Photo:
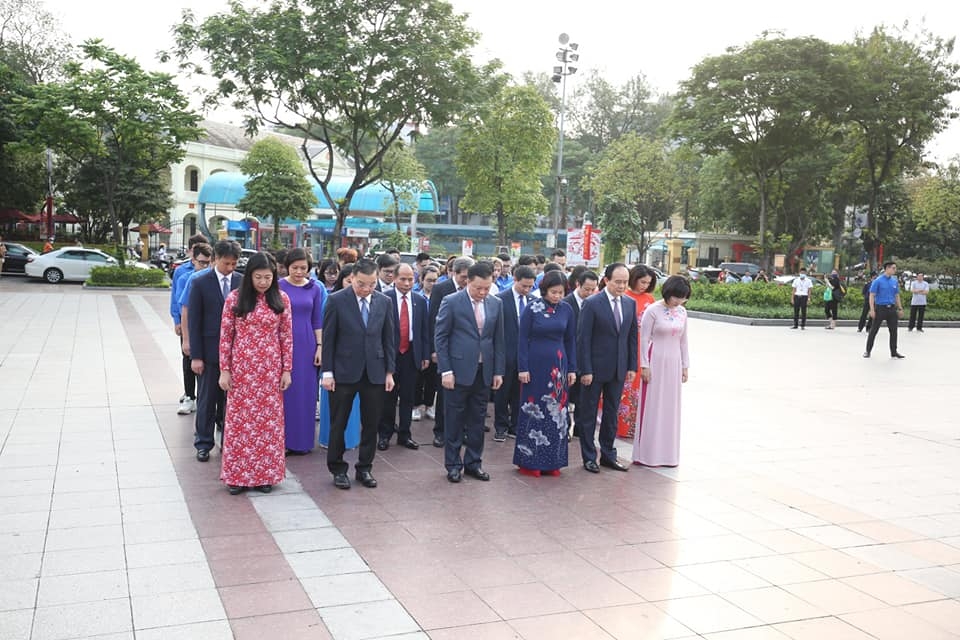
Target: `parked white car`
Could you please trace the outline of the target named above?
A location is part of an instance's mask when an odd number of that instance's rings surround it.
[[[76,247],[69,247],[34,256],[26,263],[25,272],[28,277],[42,278],[49,283],[57,283],[63,281],[84,281],[89,277],[91,269],[98,266],[114,266],[118,264],[115,258],[97,249],[88,249]]]

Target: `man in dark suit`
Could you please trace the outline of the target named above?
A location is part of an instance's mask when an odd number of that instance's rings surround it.
[[[505,367],[503,312],[501,299],[488,295],[493,283],[492,264],[480,261],[468,269],[468,287],[443,299],[437,318],[435,340],[442,385],[445,393],[445,465],[449,482],[460,482],[463,473],[484,481],[491,477],[482,467],[484,424],[490,389],[498,389],[502,384]],[[461,459],[461,448],[465,443],[466,451]]]
[[[594,439],[598,409],[601,397],[603,401],[603,413],[600,426],[600,465],[619,471],[627,471],[628,467],[618,461],[615,443],[619,402],[625,381],[631,383],[637,371],[637,331],[635,302],[624,294],[628,286],[629,271],[621,262],[608,265],[605,274],[607,284],[602,292],[587,299],[581,307],[577,339],[580,380],[579,403],[576,421],[580,431],[580,444],[585,469],[598,474],[597,455]]]
[[[431,344],[431,358],[435,363],[437,359],[435,340],[435,331],[437,317],[443,298],[464,288],[467,284],[469,268],[474,264],[473,258],[465,256],[454,259],[451,268],[452,273],[451,277],[436,284],[431,294],[429,308],[429,316],[430,324],[429,329]],[[440,448],[445,447],[444,424],[444,392],[442,384],[438,384],[435,405],[435,414],[433,446]],[[438,382],[442,382],[439,378],[438,371]]]
[[[518,266],[513,273],[514,280],[512,286],[496,295],[503,303],[504,329],[505,369],[504,383],[494,394],[494,442],[504,442],[508,436],[515,437],[520,405],[520,385],[517,368],[518,356],[519,316],[530,300],[529,295],[535,281],[535,273],[530,266]]]
[[[211,269],[198,273],[191,284],[188,305],[186,341],[189,347],[191,369],[198,377],[197,410],[195,424],[195,445],[197,461],[205,462],[209,461],[209,453],[215,444],[215,426],[218,419],[223,420],[226,397],[219,385],[220,372],[219,363],[220,328],[225,299],[230,291],[239,287],[243,278],[235,270],[241,251],[238,242],[223,240],[214,245],[214,263]]]
[[[383,253],[376,259],[378,279],[377,277],[376,291],[383,293],[388,293],[394,289],[394,280],[396,276],[398,263],[399,265],[401,260],[390,253]]]
[[[392,303],[395,322],[396,365],[395,388],[386,394],[384,410],[380,423],[378,450],[386,450],[394,433],[398,433],[397,444],[413,450],[419,449],[419,445],[411,436],[412,414],[418,373],[429,366],[430,348],[429,323],[427,303],[424,297],[413,293],[414,277],[413,267],[401,262],[398,266],[393,290],[385,294]],[[399,399],[399,421],[394,423]]]
[[[563,299],[573,308],[574,325],[579,333],[579,315],[584,302],[598,290],[599,278],[595,272],[587,270],[580,273],[574,285],[574,290]],[[568,406],[572,404],[573,410],[568,412],[568,417],[573,430],[574,437],[579,437],[580,433],[576,425],[576,415],[580,405],[578,400],[580,385],[578,381],[568,389]]]
[[[361,438],[355,476],[365,487],[372,488],[378,485],[371,471],[376,449],[379,423],[384,404],[384,393],[393,391],[396,366],[396,350],[393,309],[388,298],[375,290],[377,282],[377,266],[372,260],[362,259],[354,265],[352,285],[329,296],[323,313],[322,385],[330,394],[330,436],[327,455],[328,468],[334,476],[334,485],[341,489],[349,489],[348,464],[343,460],[345,430],[355,396],[360,395]]]

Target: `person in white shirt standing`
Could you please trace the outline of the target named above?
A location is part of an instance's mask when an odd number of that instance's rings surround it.
[[[810,291],[813,285],[812,280],[807,277],[806,268],[801,268],[799,276],[793,280],[792,289],[791,301],[794,311],[793,320],[794,324],[792,329],[798,329],[798,319],[800,329],[804,331],[807,317],[807,305]]]
[[[917,273],[916,278],[910,285],[910,290],[912,294],[908,332],[912,332],[915,326],[918,332],[923,332],[923,322],[927,300],[927,296],[930,287],[929,283],[925,281],[923,273]]]

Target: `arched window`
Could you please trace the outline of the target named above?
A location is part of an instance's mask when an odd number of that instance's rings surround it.
[[[199,192],[199,168],[192,166],[188,166],[185,171],[184,182],[184,190],[190,192]]]

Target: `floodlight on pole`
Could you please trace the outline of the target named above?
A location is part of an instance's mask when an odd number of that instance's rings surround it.
[[[577,72],[577,68],[568,63],[579,61],[579,54],[573,52],[577,51],[579,47],[578,43],[570,42],[569,34],[561,33],[558,39],[561,46],[556,53],[556,59],[562,64],[553,67],[552,81],[561,85],[561,100],[559,114],[559,132],[558,151],[555,184],[555,197],[553,221],[553,247],[559,246],[559,230],[561,214],[562,191],[566,189],[568,182],[563,175],[563,155],[566,83],[566,77]]]

